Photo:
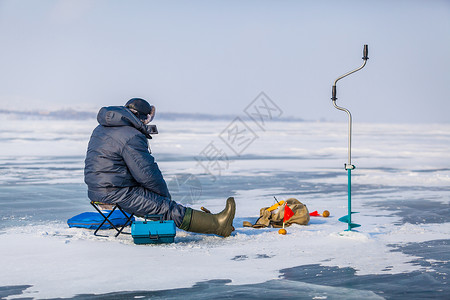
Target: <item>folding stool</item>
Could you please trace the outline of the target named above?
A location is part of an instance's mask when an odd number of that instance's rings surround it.
[[[104,237],[108,237],[107,235],[103,235],[97,234],[98,230],[107,222],[118,232],[115,235],[116,238],[120,233],[126,234],[132,234],[129,232],[123,232],[123,230],[126,226],[131,225],[132,219],[134,215],[133,213],[129,215],[125,212],[123,210],[118,204],[112,204],[103,203],[95,201],[90,201],[91,205],[99,212],[104,219],[103,221],[94,232],[94,235]],[[109,218],[113,213],[116,209],[119,209],[123,214],[126,218],[126,222],[122,225],[118,226],[114,225]],[[101,207],[102,206],[112,206],[112,210],[106,215],[102,212]]]

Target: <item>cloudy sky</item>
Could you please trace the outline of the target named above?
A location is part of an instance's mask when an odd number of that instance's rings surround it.
[[[333,81],[339,76],[361,65],[363,44],[369,44],[369,58],[366,68],[338,82],[338,104],[349,108],[357,122],[450,122],[450,0],[289,1],[242,0],[238,1],[192,1],[39,0],[0,0],[0,109],[55,109],[62,108],[95,109],[107,105],[123,105],[130,97],[143,97],[154,103],[159,111],[243,115],[243,110],[263,90],[283,111],[283,115],[313,120],[347,121],[345,114],[333,108],[330,98]]]

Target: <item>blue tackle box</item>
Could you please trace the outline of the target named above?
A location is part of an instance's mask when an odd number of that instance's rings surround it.
[[[170,243],[174,243],[174,238],[176,234],[176,229],[174,221],[170,220],[166,221],[162,220],[162,215],[147,215],[144,221],[134,221],[131,226],[131,234],[133,238],[135,244],[149,244]]]

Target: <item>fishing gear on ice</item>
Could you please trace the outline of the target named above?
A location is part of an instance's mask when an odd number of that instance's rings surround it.
[[[306,225],[309,223],[310,217],[309,212],[306,206],[298,200],[294,198],[290,198],[285,201],[281,201],[277,203],[270,207],[265,207],[260,209],[260,216],[254,225],[247,221],[243,221],[243,226],[246,227],[261,228],[270,227],[279,228],[283,227],[283,221],[285,226],[289,226],[293,224]],[[285,205],[287,205],[291,211],[292,209],[293,215],[285,222],[284,222],[285,210]]]

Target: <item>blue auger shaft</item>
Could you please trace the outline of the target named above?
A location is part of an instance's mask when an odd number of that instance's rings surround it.
[[[346,170],[348,171],[348,231],[351,231],[351,222],[352,224],[351,217],[352,213],[351,206],[351,169]]]

